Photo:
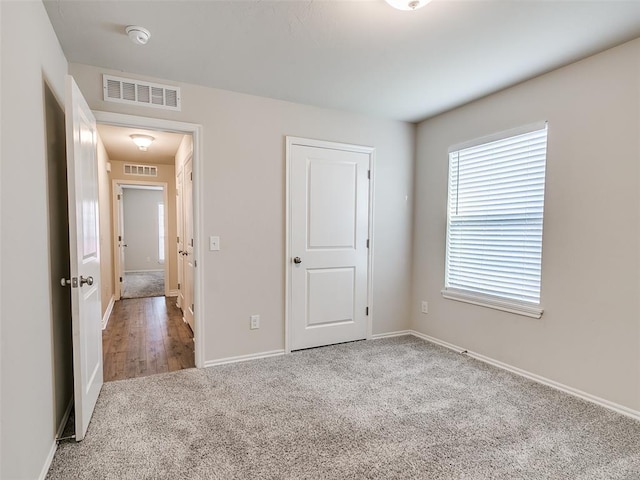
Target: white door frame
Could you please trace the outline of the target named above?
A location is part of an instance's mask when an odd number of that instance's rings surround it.
[[[130,185],[151,186],[161,187],[163,191],[163,199],[165,206],[165,218],[169,218],[166,214],[168,210],[168,182],[160,182],[133,180],[128,180],[114,179],[112,182],[112,201],[113,223],[112,227],[113,235],[112,241],[114,246],[118,244],[118,224],[120,212],[118,205],[118,187]],[[165,240],[164,244],[165,256],[164,254],[165,261],[163,266],[164,270],[165,285],[164,296],[170,296],[169,275],[169,233],[168,220],[165,220],[164,227]],[[120,261],[116,260],[114,270],[115,292],[114,292],[116,300],[120,300],[122,295],[120,278],[126,272],[120,271]],[[116,259],[116,254],[112,256]]]
[[[195,365],[198,369],[204,367],[205,352],[204,345],[205,332],[203,290],[203,270],[200,256],[205,244],[200,227],[204,224],[202,208],[202,184],[203,130],[201,125],[183,122],[131,115],[100,111],[93,111],[97,123],[117,126],[141,128],[148,130],[157,130],[192,135],[193,141],[193,211],[194,233],[194,261],[197,267],[194,273],[194,337]]]
[[[372,339],[372,329],[374,312],[372,306],[373,276],[373,255],[375,243],[373,236],[374,207],[375,147],[370,147],[290,136],[286,136],[286,195],[285,199],[286,209],[285,228],[285,312],[285,353],[291,353],[291,340],[292,328],[290,324],[291,294],[290,274],[291,262],[290,254],[291,242],[290,213],[291,208],[290,201],[291,167],[291,149],[295,145],[363,153],[368,154],[370,175],[368,217],[368,236],[370,240],[369,244],[367,265],[368,269],[367,276],[367,299],[368,311],[366,340]]]

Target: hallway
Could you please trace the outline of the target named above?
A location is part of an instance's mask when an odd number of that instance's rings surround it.
[[[194,354],[193,334],[187,324],[183,322],[181,312],[175,304],[175,298],[159,297],[128,299],[116,302],[107,327],[103,332],[104,382],[144,376],[195,367]]]

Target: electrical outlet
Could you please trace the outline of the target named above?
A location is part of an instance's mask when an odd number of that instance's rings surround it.
[[[428,302],[424,301],[422,301],[421,306],[421,311],[423,314],[427,314],[428,312]]]
[[[250,329],[259,329],[260,323],[260,316],[258,315],[251,315],[250,320]]]
[[[211,251],[219,251],[220,249],[220,237],[218,236],[210,236],[210,240],[209,249]]]

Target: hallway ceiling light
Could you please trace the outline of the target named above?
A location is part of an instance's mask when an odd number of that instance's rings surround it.
[[[432,0],[385,0],[386,3],[397,9],[401,10],[405,10],[409,11],[416,10],[423,7],[428,4]]]
[[[149,30],[143,27],[135,25],[130,25],[125,28],[126,33],[133,43],[140,45],[145,45],[149,40],[151,35]]]
[[[138,147],[142,151],[147,151],[149,146],[156,139],[150,135],[134,134],[129,136]]]

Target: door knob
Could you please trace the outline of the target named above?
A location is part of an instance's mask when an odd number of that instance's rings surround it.
[[[300,257],[294,257],[293,261],[295,264],[299,264],[303,262],[302,261]]]
[[[80,276],[80,286],[82,286],[86,284],[90,286],[92,286],[94,282],[92,275],[86,278],[82,276]]]

